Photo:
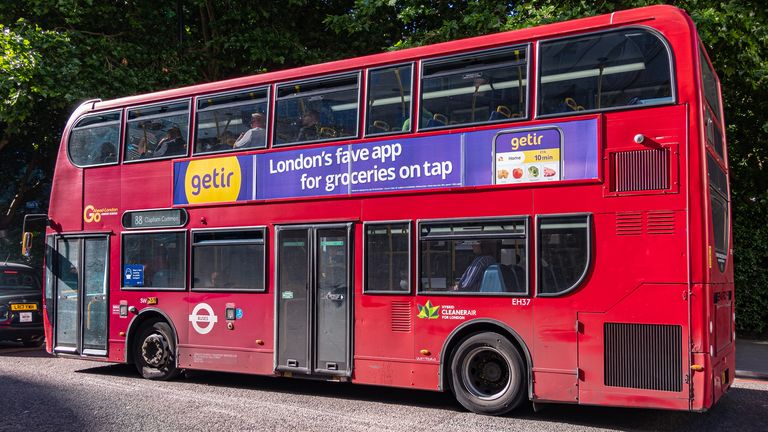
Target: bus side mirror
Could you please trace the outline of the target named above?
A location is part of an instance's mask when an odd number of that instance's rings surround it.
[[[24,257],[29,257],[31,253],[33,234],[30,232],[24,232],[22,236],[22,248],[21,252]]]

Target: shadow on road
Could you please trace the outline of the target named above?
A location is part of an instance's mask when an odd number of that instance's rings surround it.
[[[711,411],[705,413],[568,405],[563,404],[539,405],[543,409],[535,413],[529,403],[511,413],[508,417],[534,421],[622,430],[657,431],[737,430],[741,432],[764,430],[765,413],[768,413],[768,391],[737,387],[732,389]],[[212,386],[339,399],[359,400],[379,403],[463,412],[463,408],[454,400],[451,394],[426,391],[329,382],[303,379],[287,379],[226,373],[192,371],[183,382]],[[121,364],[101,366],[78,370],[81,373],[141,379],[132,365]]]
[[[36,358],[45,357],[52,357],[45,351],[44,347],[24,347],[21,343],[11,342],[0,342],[0,356],[7,357],[13,356],[14,357]]]
[[[747,432],[765,430],[765,415],[768,411],[768,391],[737,387],[730,390],[728,394],[721,399],[712,410],[704,413],[698,413],[630,408],[620,408],[568,405],[558,405],[544,406],[542,412],[518,415],[516,416],[533,420],[592,427],[623,430],[644,431],[696,431],[715,430]]]
[[[0,376],[0,386],[7,395],[2,398],[2,421],[0,425],[0,430],[7,431],[83,430],[89,430],[88,422],[81,419],[78,401],[69,400],[66,394],[54,388],[28,381],[6,376]],[[12,398],[7,396],[12,394]]]

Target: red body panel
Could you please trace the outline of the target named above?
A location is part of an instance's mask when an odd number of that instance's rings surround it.
[[[146,103],[387,64],[629,25],[652,27],[665,37],[673,51],[676,104],[579,116],[598,121],[599,179],[534,185],[488,186],[306,199],[184,206],[190,214],[186,229],[267,226],[267,292],[245,293],[157,292],[121,290],[121,215],[130,210],[168,208],[173,204],[173,162],[169,160],[83,169],[72,166],[65,153],[68,131],[80,113],[76,113],[66,129],[58,160],[51,201],[49,234],[110,233],[109,282],[109,361],[127,362],[126,348],[135,314],[122,318],[113,309],[122,302],[137,308],[137,314],[149,309],[162,312],[171,322],[178,339],[179,367],[274,375],[275,359],[275,225],[353,221],[353,382],[435,390],[447,389],[444,373],[449,337],[464,324],[496,322],[513,331],[530,364],[530,398],[540,401],[695,410],[709,409],[727,388],[734,372],[733,297],[713,304],[714,293],[733,292],[733,272],[731,252],[724,273],[712,266],[706,250],[713,244],[699,107],[701,103],[696,34],[691,20],[680,11],[665,5],[424,47],[97,103],[95,110],[129,107]],[[363,294],[363,222],[518,216],[529,216],[533,233],[537,214],[591,213],[593,217],[593,246],[590,269],[580,288],[560,297],[537,297],[533,254],[528,266],[531,295],[521,297],[434,296],[418,294],[385,295]],[[604,384],[604,322],[670,324],[682,326],[682,391],[676,392],[609,387]],[[614,193],[609,190],[612,152],[649,148],[633,140],[640,133],[653,143],[670,149],[670,188],[662,193]],[[219,324],[207,335],[193,331],[189,319],[195,306],[205,302],[218,312],[233,304],[244,312],[231,329]],[[416,305],[429,301],[435,305],[469,312],[450,319],[418,319]],[[575,119],[534,119],[513,124],[517,127],[545,125]],[[87,221],[86,206],[105,211],[99,221]],[[637,232],[625,232],[622,225],[626,220],[641,221]],[[411,286],[417,286],[414,252]],[[691,372],[691,364],[702,364],[704,372]],[[158,299],[157,305],[146,305],[150,296]],[[530,251],[535,251],[535,236],[531,235]],[[47,334],[51,340],[51,322],[46,323]],[[664,229],[653,228],[662,220]],[[352,144],[369,141],[357,138]]]

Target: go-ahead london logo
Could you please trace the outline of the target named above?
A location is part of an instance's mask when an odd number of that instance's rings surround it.
[[[189,316],[189,320],[196,332],[203,335],[209,333],[213,328],[218,319],[214,312],[212,307],[206,303],[201,303],[196,305]],[[207,314],[200,314],[201,310],[207,312]]]
[[[429,300],[428,300],[425,305],[421,305],[417,303],[418,313],[417,318],[426,319],[438,319],[440,315],[440,305],[433,306]]]

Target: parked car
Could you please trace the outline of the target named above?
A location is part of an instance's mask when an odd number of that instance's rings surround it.
[[[26,346],[39,346],[44,339],[42,300],[42,293],[40,279],[32,267],[22,264],[0,262],[0,340],[11,341],[20,341]]]

